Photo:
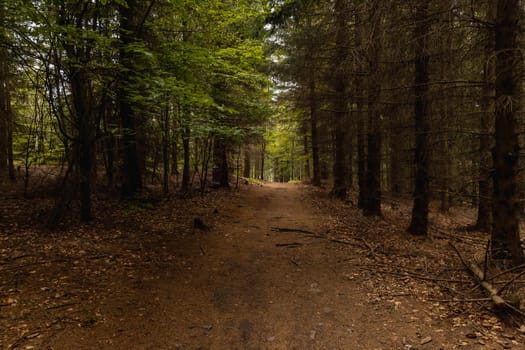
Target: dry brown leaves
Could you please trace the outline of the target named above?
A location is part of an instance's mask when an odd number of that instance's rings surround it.
[[[90,327],[104,319],[99,309],[102,300],[109,297],[117,291],[131,290],[138,284],[145,283],[157,275],[149,273],[165,265],[174,264],[175,257],[167,248],[170,243],[193,232],[193,221],[196,216],[209,223],[213,222],[214,210],[218,202],[228,196],[235,196],[235,192],[219,192],[208,193],[204,198],[197,196],[186,199],[175,198],[158,200],[124,203],[117,201],[94,201],[96,219],[90,225],[82,225],[74,221],[54,232],[34,228],[47,219],[43,215],[52,205],[52,201],[41,199],[26,200],[14,197],[0,201],[0,212],[2,216],[0,227],[0,332],[0,349],[46,349],[47,339],[69,327]]]
[[[515,312],[498,312],[493,309],[490,298],[468,272],[449,245],[452,241],[466,259],[484,266],[488,234],[464,229],[475,221],[475,211],[471,208],[453,208],[447,213],[440,213],[436,206],[431,208],[430,225],[430,234],[428,238],[415,237],[406,233],[410,218],[411,204],[410,199],[398,199],[382,204],[383,218],[365,218],[353,203],[357,203],[356,194],[352,193],[347,203],[327,199],[325,191],[309,187],[314,203],[327,219],[318,229],[329,239],[336,242],[351,242],[360,254],[340,263],[360,267],[361,278],[365,276],[370,299],[390,302],[395,309],[404,297],[414,297],[418,300],[432,305],[432,317],[450,320],[457,326],[468,324],[478,330],[470,336],[481,346],[489,341],[499,344],[503,348],[511,348],[524,342],[525,328],[523,318]],[[497,287],[506,286],[500,294],[518,309],[525,310],[525,279],[523,275],[525,266],[506,273],[494,268],[488,268],[487,277]],[[345,277],[351,279],[358,278],[358,273],[353,272]]]

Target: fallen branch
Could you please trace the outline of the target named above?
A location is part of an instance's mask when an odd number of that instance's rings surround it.
[[[447,279],[428,276],[406,271],[402,272],[398,272],[385,270],[375,270],[378,271],[378,272],[397,276],[413,278],[421,280],[436,282],[462,283],[467,283],[470,281],[465,280]]]
[[[271,227],[272,232],[273,231],[286,233],[284,232],[295,232],[304,234],[312,238],[316,238],[326,240],[330,242],[342,244],[347,245],[356,246],[360,248],[364,247],[360,244],[356,243],[345,240],[333,238],[330,238],[326,236],[319,235],[311,231],[301,229],[291,228]],[[373,249],[363,240],[359,240],[370,250],[373,256]]]
[[[491,301],[491,298],[473,298],[469,299],[429,299],[429,301],[440,302],[445,303],[464,302],[474,303],[475,302]]]
[[[275,246],[278,247],[286,247],[293,248],[303,246],[303,243],[295,242],[291,242],[289,243],[276,243]]]
[[[498,295],[498,290],[490,283],[486,279],[486,277],[481,268],[474,262],[468,263],[464,260],[459,251],[453,244],[449,242],[449,244],[457,254],[462,263],[468,270],[479,282],[480,286],[484,288],[489,295],[494,305],[498,308],[508,307],[508,304],[502,297]]]
[[[500,293],[515,282],[521,277],[524,275],[525,275],[525,271],[522,271],[522,272],[513,277],[513,278],[504,284],[499,290]]]
[[[310,235],[317,235],[314,232],[306,230],[294,228],[287,228],[275,227],[271,227],[272,232],[273,231],[280,232],[296,232],[305,234]]]
[[[79,304],[75,302],[70,302],[72,303],[67,303],[63,304],[55,305],[47,307],[45,310],[51,310],[64,308],[72,306]]]

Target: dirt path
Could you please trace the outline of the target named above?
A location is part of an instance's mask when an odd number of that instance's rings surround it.
[[[468,323],[439,318],[431,303],[421,303],[407,291],[386,300],[373,297],[378,295],[374,274],[357,268],[360,256],[353,248],[299,233],[274,232],[271,227],[294,228],[317,232],[324,222],[300,186],[269,184],[262,186],[251,186],[237,199],[218,208],[216,222],[208,232],[197,232],[192,237],[165,246],[173,253],[172,263],[154,275],[133,277],[133,289],[112,291],[112,296],[100,302],[100,312],[104,320],[91,327],[71,328],[57,335],[50,345],[51,349],[383,349],[500,349],[500,345],[468,337],[476,331]],[[524,348],[509,342],[516,349]]]

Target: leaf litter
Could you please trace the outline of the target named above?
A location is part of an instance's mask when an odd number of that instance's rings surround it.
[[[136,295],[132,291],[163,278],[163,270],[174,266],[181,270],[192,270],[193,261],[180,258],[168,250],[172,243],[185,238],[199,239],[193,226],[196,217],[208,224],[236,219],[219,210],[225,202],[238,202],[249,188],[237,192],[219,191],[188,199],[173,198],[160,201],[153,206],[123,205],[117,202],[100,201],[95,204],[97,219],[91,225],[69,224],[55,232],[35,228],[40,217],[37,213],[50,204],[44,201],[30,204],[14,198],[2,203],[0,210],[4,213],[0,237],[0,349],[46,349],[56,335],[65,333],[72,328],[88,329],[108,321],[108,313],[121,313],[125,318],[126,310],[115,310],[110,305],[116,293],[131,306]],[[408,226],[410,203],[402,200],[395,206],[383,205],[383,218],[364,218],[353,204],[330,200],[325,191],[302,185],[303,199],[311,203],[322,220],[315,232],[308,230],[274,233],[301,235],[306,241],[296,242],[299,250],[309,241],[317,242],[325,240],[344,257],[328,268],[350,283],[358,282],[366,292],[363,297],[370,312],[400,312],[407,324],[417,324],[430,319],[432,326],[419,333],[418,339],[397,339],[406,349],[437,345],[436,335],[458,330],[470,329],[449,348],[489,348],[496,345],[502,348],[523,348],[525,330],[522,318],[512,313],[501,315],[494,310],[487,296],[449,248],[449,242],[453,242],[464,256],[483,265],[487,234],[463,229],[473,221],[473,211],[462,208],[445,215],[432,210],[430,239],[409,236],[404,230]],[[518,300],[517,308],[523,310],[524,279],[519,277],[504,289],[504,298]],[[519,269],[509,272],[490,269],[488,273],[496,286],[502,286],[523,271]],[[188,328],[210,332],[216,328],[203,317],[202,322],[191,324]],[[328,287],[312,282],[309,288],[317,294]],[[292,257],[290,261],[295,268],[308,269],[302,261]],[[305,337],[318,342],[318,330],[313,329]],[[251,206],[237,204],[238,210],[251,210]],[[146,317],[151,310],[139,310],[135,313]],[[27,211],[30,218],[24,222],[20,220]],[[276,336],[270,335],[264,338],[277,341]]]

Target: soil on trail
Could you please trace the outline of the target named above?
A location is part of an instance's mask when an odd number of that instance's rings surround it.
[[[46,342],[45,349],[385,349],[498,349],[503,348],[524,349],[519,334],[507,334],[501,329],[501,337],[483,337],[488,333],[466,315],[450,317],[441,304],[422,300],[406,280],[399,280],[396,288],[380,279],[381,272],[361,268],[371,252],[353,245],[327,239],[326,228],[328,214],[325,208],[314,207],[311,195],[303,186],[287,184],[250,185],[231,199],[222,201],[215,210],[214,219],[206,218],[204,222],[209,228],[198,227],[188,236],[163,243],[167,258],[155,268],[131,275],[129,280],[102,291],[94,304],[96,315],[89,321],[60,328]]]

